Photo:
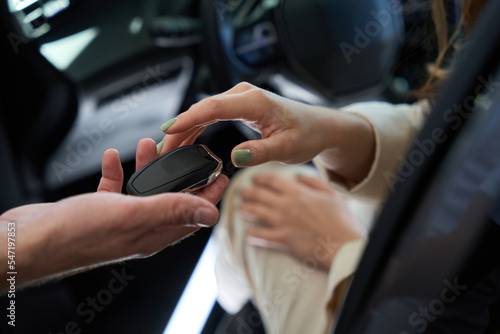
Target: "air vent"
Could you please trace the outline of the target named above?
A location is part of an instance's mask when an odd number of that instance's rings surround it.
[[[22,1],[9,1],[9,7],[10,11],[16,18],[25,36],[31,38],[37,38],[47,33],[50,29],[49,19],[70,6],[70,0],[24,0]]]

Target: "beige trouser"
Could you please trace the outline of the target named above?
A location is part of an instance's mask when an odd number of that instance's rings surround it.
[[[219,251],[216,267],[217,284],[219,289],[218,302],[230,313],[236,313],[248,300],[252,301],[259,311],[267,333],[305,334],[326,333],[329,327],[329,321],[326,310],[332,291],[328,291],[328,273],[320,269],[317,262],[313,257],[300,261],[285,253],[249,244],[245,240],[246,229],[251,223],[242,218],[238,211],[240,201],[239,193],[242,188],[249,185],[255,174],[262,173],[275,173],[283,177],[292,179],[297,175],[318,175],[317,171],[311,167],[301,166],[286,166],[275,162],[256,167],[248,168],[238,174],[232,181],[223,201],[221,218],[215,233]]]

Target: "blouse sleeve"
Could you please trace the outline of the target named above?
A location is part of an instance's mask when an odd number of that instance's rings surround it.
[[[421,101],[413,105],[405,104],[395,105],[383,102],[365,102],[353,104],[345,107],[341,110],[358,115],[368,121],[374,130],[376,147],[374,160],[367,177],[357,184],[350,187],[333,176],[321,163],[319,159],[315,159],[314,163],[324,176],[331,181],[333,187],[346,192],[353,196],[377,202],[381,202],[392,187],[398,166],[404,160],[406,152],[428,115],[430,109],[428,101]]]

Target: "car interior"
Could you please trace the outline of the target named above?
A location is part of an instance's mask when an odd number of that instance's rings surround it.
[[[0,92],[0,170],[3,175],[0,185],[0,212],[28,203],[56,201],[69,196],[95,191],[101,175],[101,161],[104,151],[112,147],[120,152],[126,180],[134,173],[136,144],[141,138],[164,139],[159,126],[204,98],[225,91],[243,80],[288,98],[310,104],[337,108],[354,102],[376,100],[402,104],[416,101],[409,93],[426,80],[419,75],[437,56],[435,32],[421,36],[413,33],[416,27],[433,30],[423,24],[431,14],[429,1],[420,0],[413,11],[404,10],[412,0],[361,0],[357,1],[297,0],[7,0],[0,4],[2,63],[2,88]],[[499,4],[493,1],[478,22],[474,37],[457,62],[457,69],[440,93],[432,112],[418,138],[425,141],[439,127],[449,139],[435,145],[435,149],[389,197],[370,235],[370,241],[330,333],[480,333],[500,332],[498,261],[498,208],[500,181],[498,170],[498,85],[500,43]],[[127,261],[90,270],[64,279],[18,291],[16,329],[0,321],[1,333],[266,333],[255,307],[249,302],[237,315],[227,315],[216,301],[212,229],[202,229],[193,236],[146,259]],[[231,148],[244,141],[260,137],[240,121],[213,123],[196,141],[209,147],[223,161],[222,172],[230,178],[241,170],[231,165]],[[474,112],[461,117],[460,126],[445,121],[442,114],[470,97],[474,102]],[[92,308],[89,303],[119,275],[124,288],[105,305]],[[449,285],[466,286],[461,302],[446,304],[439,293]],[[450,30],[457,26],[461,1],[446,1]],[[439,322],[418,313],[423,305],[434,311],[441,305]],[[9,300],[1,295],[0,306],[5,310]]]
[[[408,159],[423,148],[416,144],[433,137],[433,132],[441,128],[448,140],[435,143],[435,151],[424,158],[422,162],[390,196],[370,236],[370,243],[367,247],[338,318],[334,333],[497,333],[500,327],[499,280],[498,240],[499,236],[499,168],[497,143],[499,112],[498,87],[500,40],[500,26],[496,17],[500,11],[499,3],[492,3],[476,30],[448,82],[443,89],[427,122],[407,155]],[[455,289],[456,296],[463,295],[455,301],[445,298],[443,291],[451,286],[451,281],[460,285],[462,290]],[[446,116],[450,109],[460,116],[460,124],[453,122]],[[476,104],[464,114],[459,111],[470,99]],[[421,312],[427,306],[429,313]]]

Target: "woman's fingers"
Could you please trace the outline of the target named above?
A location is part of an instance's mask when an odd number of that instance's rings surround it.
[[[231,157],[233,165],[240,167],[246,167],[259,165],[268,162],[272,161],[289,162],[289,157],[292,156],[291,151],[294,144],[290,142],[290,138],[283,134],[278,135],[268,138],[257,140],[246,141],[233,148]],[[167,153],[181,146],[192,145],[198,137],[206,128],[206,126],[200,126],[178,134],[167,134],[164,138],[164,143],[160,155]]]
[[[297,141],[301,140],[296,138],[291,130],[274,132],[270,137],[257,140],[251,140],[242,143],[233,148],[232,155],[232,161],[235,166],[243,167],[256,166],[268,162],[275,161],[292,164],[304,162],[297,149],[301,147]],[[242,152],[247,152],[246,155],[242,156]]]
[[[166,134],[162,142],[164,143],[159,155],[160,156],[169,152],[179,147],[188,145],[192,145],[200,134],[205,130],[205,127],[196,127],[194,128],[182,133],[170,135],[172,134]]]
[[[254,186],[242,189],[240,195],[242,202],[254,203],[258,203],[264,206],[276,207],[279,206],[280,194],[270,190],[266,187]]]
[[[222,120],[237,120],[242,121],[251,128],[261,133],[262,139],[241,143],[232,150],[232,161],[235,166],[242,167],[259,165],[271,161],[277,161],[287,163],[301,163],[318,154],[312,150],[300,149],[311,145],[304,140],[314,140],[315,134],[320,130],[309,131],[313,126],[309,125],[310,121],[317,118],[310,111],[311,107],[297,102],[291,102],[274,94],[246,83],[241,83],[224,93],[203,100],[193,105],[185,112],[166,122],[161,128],[169,136],[165,138],[165,145],[162,152],[170,150],[183,144],[193,142],[199,134],[199,129]]]
[[[289,248],[284,241],[284,235],[282,230],[272,229],[267,228],[263,227],[252,227],[247,230],[246,241],[253,246],[266,248],[273,249],[281,251],[288,251]]]
[[[173,150],[182,146],[193,145],[196,140],[198,136],[202,134],[206,127],[196,127],[186,132],[178,134],[170,135],[165,135],[162,148],[158,154],[160,156],[165,154]]]
[[[271,111],[264,105],[268,102],[266,96],[268,92],[255,88],[236,93],[232,93],[222,94],[207,98],[193,105],[186,111],[176,117],[176,121],[164,131],[168,134],[173,134],[185,132],[197,126],[206,126],[221,120],[241,120],[256,121],[261,119],[263,114]]]
[[[180,145],[181,146],[193,145],[197,138],[205,131],[206,127],[201,127],[196,129],[193,134],[190,135],[187,139],[183,141]]]
[[[111,192],[115,192],[120,193],[122,188],[123,180],[123,171],[120,160],[119,155],[117,150],[113,149],[109,149],[103,154],[102,165],[102,176],[100,181],[98,187],[97,191]]]
[[[149,138],[144,138],[139,141],[137,145],[136,156],[136,170],[138,170],[157,158],[157,151],[156,144],[154,140]]]
[[[241,204],[239,211],[242,217],[249,222],[264,226],[271,227],[276,227],[281,226],[282,218],[282,212],[272,207],[265,205],[261,203],[254,203],[246,202]]]
[[[300,188],[294,180],[290,180],[275,174],[267,174],[263,173],[258,175],[254,177],[253,181],[254,185],[265,188],[281,196],[286,194],[287,195],[296,196],[300,192]]]
[[[297,181],[298,181],[302,184],[314,189],[321,191],[326,191],[330,193],[334,193],[325,181],[319,177],[311,176],[304,176],[301,175],[297,176]]]

